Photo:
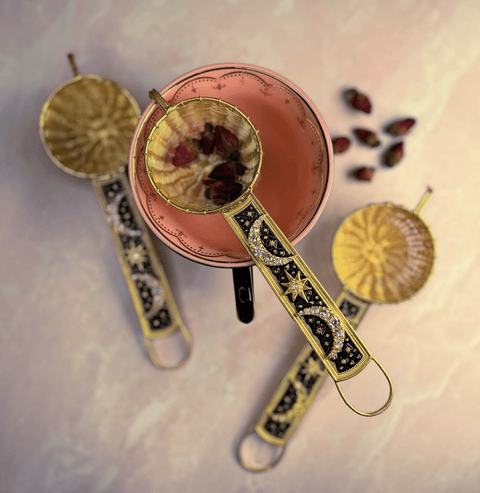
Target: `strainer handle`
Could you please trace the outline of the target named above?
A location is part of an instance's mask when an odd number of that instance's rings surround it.
[[[306,344],[299,353],[279,384],[253,426],[243,436],[238,444],[237,453],[240,464],[247,469],[259,472],[273,468],[280,460],[288,442],[297,428],[318,393],[325,383],[328,373],[315,352],[310,345]],[[272,455],[272,461],[267,465],[257,469],[246,461],[242,454],[242,442],[252,433],[273,446],[279,447],[279,455]],[[353,328],[357,327],[371,303],[356,299],[344,287],[335,302]]]
[[[350,325],[345,317],[303,260],[257,199],[249,192],[222,211],[222,213],[264,276],[287,311],[302,330],[308,341],[335,382],[346,380],[360,373],[372,359],[372,355]]]
[[[136,207],[126,173],[122,171],[111,176],[95,178],[92,182],[103,209],[105,218],[114,241],[120,264],[132,298],[142,330],[148,355],[155,366],[161,369],[176,369],[185,363],[191,351],[191,338],[182,321],[165,274],[146,226]],[[154,347],[153,340],[172,335],[179,330],[183,338],[183,353],[180,360],[172,364],[164,364]]]

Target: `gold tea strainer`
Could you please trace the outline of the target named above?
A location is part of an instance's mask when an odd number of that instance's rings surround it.
[[[144,222],[136,208],[125,171],[130,142],[141,111],[135,100],[127,91],[108,79],[95,75],[79,75],[73,54],[68,54],[69,60],[74,74],[73,78],[58,86],[48,98],[43,107],[40,118],[40,136],[47,153],[54,163],[64,171],[76,177],[91,179],[101,204],[115,244],[122,270],[128,285],[142,329],[148,354],[155,366],[164,369],[173,369],[182,365],[188,357],[191,349],[191,339],[181,319],[165,275]],[[162,363],[156,339],[171,335],[177,331],[183,336],[184,342],[181,359],[173,364]]]
[[[397,303],[413,297],[426,283],[432,274],[435,258],[435,244],[433,236],[429,228],[419,215],[432,193],[429,187],[414,211],[390,203],[370,205],[355,211],[344,220],[335,235],[332,248],[334,268],[343,285],[342,293],[335,299],[338,306],[351,325],[356,329],[371,303]],[[240,440],[237,450],[238,460],[245,469],[255,472],[263,472],[275,466],[283,456],[286,446],[326,379],[328,373],[316,354],[309,345],[305,345],[275,391],[254,425],[249,428]]]
[[[390,387],[390,393],[386,402],[381,408],[373,412],[360,414],[371,416],[381,413],[389,406],[392,398],[392,388],[390,379],[356,334],[338,308],[302,259],[253,194],[252,189],[259,174],[262,158],[261,145],[258,133],[250,119],[232,104],[210,97],[201,97],[184,100],[172,107],[156,90],[152,90],[149,95],[164,109],[164,114],[155,124],[147,137],[145,147],[145,167],[150,180],[157,193],[170,204],[187,213],[210,213],[221,212],[240,240],[288,312],[299,326],[333,379],[346,403],[357,412],[346,400],[339,386],[339,382],[353,377],[363,370],[372,359],[385,375]],[[226,141],[236,135],[236,158],[242,165],[235,182],[228,175],[225,181],[218,180],[218,167],[222,163],[215,154],[200,152],[198,160],[191,157],[195,153],[191,145],[199,140],[208,125],[210,129],[226,129],[221,141],[223,146],[228,147]],[[218,185],[218,189],[208,189],[212,182]]]

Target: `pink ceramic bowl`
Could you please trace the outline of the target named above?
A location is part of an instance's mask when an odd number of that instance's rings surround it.
[[[248,116],[259,131],[263,152],[263,161],[259,176],[254,187],[254,194],[293,244],[303,238],[316,222],[326,202],[332,184],[333,151],[327,127],[315,106],[301,90],[283,77],[269,70],[246,64],[216,64],[197,69],[178,78],[159,91],[171,105],[191,97],[206,96],[219,98],[235,105]],[[147,224],[160,239],[176,252],[194,261],[217,267],[240,267],[253,265],[253,262],[220,213],[206,215],[188,214],[169,205],[156,193],[146,174],[143,154],[146,139],[154,124],[164,111],[152,102],[143,113],[136,128],[130,149],[129,176],[136,203]]]

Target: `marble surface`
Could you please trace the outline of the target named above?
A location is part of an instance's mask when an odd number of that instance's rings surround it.
[[[134,492],[343,492],[475,492],[480,486],[480,430],[476,413],[480,400],[480,338],[474,309],[478,303],[480,254],[479,213],[480,44],[478,34],[480,7],[476,0],[444,1],[313,0],[223,1],[54,1],[7,0],[0,4],[0,152],[1,266],[0,327],[0,493]],[[255,475],[239,467],[234,453],[237,442],[303,344],[303,338],[259,273],[255,271],[256,318],[247,326],[236,319],[230,271],[195,264],[157,244],[181,313],[194,339],[193,353],[186,366],[173,372],[158,371],[146,357],[139,325],[95,192],[89,182],[65,174],[51,163],[39,140],[38,121],[43,102],[55,87],[72,76],[65,54],[75,52],[80,72],[101,74],[128,88],[144,109],[151,87],[161,87],[185,72],[213,62],[248,62],[279,72],[302,88],[319,108],[333,136],[348,134],[355,125],[378,129],[394,118],[413,115],[418,123],[405,139],[406,155],[398,166],[390,170],[379,165],[379,152],[353,145],[347,153],[337,156],[332,190],[325,211],[298,249],[333,297],[342,289],[330,262],[330,247],[335,230],[346,215],[367,203],[388,201],[414,208],[428,184],[435,192],[422,214],[437,239],[437,262],[433,278],[415,298],[402,304],[371,307],[360,328],[363,340],[385,366],[396,386],[392,406],[378,418],[362,418],[346,408],[330,381],[316,399],[289,444],[282,462],[270,472]],[[341,91],[353,85],[371,96],[375,109],[371,115],[354,114],[341,102]],[[347,175],[352,166],[370,164],[377,170],[371,183],[356,182]]]

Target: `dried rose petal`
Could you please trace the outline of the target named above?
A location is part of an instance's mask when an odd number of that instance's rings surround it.
[[[217,125],[214,130],[215,146],[218,151],[227,155],[228,155],[239,149],[240,143],[237,137],[229,130],[223,126]]]
[[[339,154],[344,152],[349,148],[350,144],[350,140],[346,137],[338,137],[332,140],[334,154]]]
[[[357,178],[359,180],[366,181],[370,181],[374,175],[375,169],[371,167],[361,167],[354,169],[351,173],[353,177]]]
[[[367,96],[359,92],[355,89],[350,89],[345,91],[344,96],[347,102],[353,108],[359,111],[366,113],[371,113],[372,107],[370,100]]]
[[[404,153],[403,148],[403,141],[395,144],[388,148],[383,157],[383,161],[386,166],[391,167],[395,166],[402,158]]]
[[[228,182],[216,181],[211,185],[209,186],[205,192],[205,195],[208,199],[212,200],[215,205],[224,205],[234,200],[239,197],[242,193],[243,186],[239,183],[233,182]]]
[[[197,152],[186,144],[180,144],[176,149],[175,154],[172,160],[172,164],[177,167],[183,167],[189,164],[197,158]]]
[[[355,128],[353,131],[359,141],[364,144],[370,147],[377,147],[380,145],[380,141],[377,138],[376,134],[372,131],[362,128]]]
[[[406,119],[399,120],[392,123],[385,128],[385,132],[389,133],[395,136],[402,136],[407,133],[410,129],[416,122],[416,120],[412,118],[408,118]]]

